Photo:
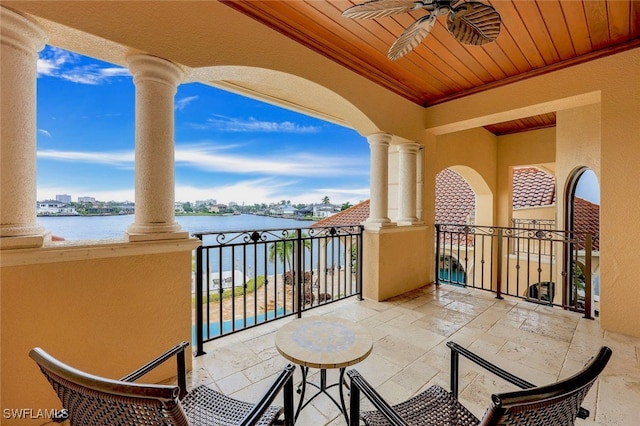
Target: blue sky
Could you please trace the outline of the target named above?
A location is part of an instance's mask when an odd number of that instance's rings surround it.
[[[576,196],[582,198],[595,204],[600,205],[600,194],[599,183],[595,174],[592,170],[586,170],[580,177],[576,189]]]
[[[222,203],[236,202],[248,204],[289,200],[293,203],[318,203],[327,195],[333,203],[358,202],[367,199],[369,192],[369,149],[365,138],[350,129],[201,84],[187,83],[179,86],[175,99],[175,117],[176,201],[215,200]],[[70,194],[73,202],[84,195],[103,201],[134,201],[134,131],[135,87],[127,69],[48,46],[41,53],[38,63],[37,134],[38,200],[53,199],[59,194]]]
[[[327,195],[333,203],[357,203],[369,197],[369,149],[365,138],[350,129],[197,83],[179,85],[175,100],[176,171],[176,200],[181,202],[212,199],[222,203],[236,202],[241,204],[266,203],[289,200],[293,203],[318,203]],[[38,160],[38,200],[53,199],[59,194],[71,194],[73,202],[86,195],[101,201],[134,201],[134,127],[135,90],[130,73],[124,68],[48,46],[41,53],[38,63],[37,136]],[[577,195],[599,204],[598,181],[592,173],[585,173],[578,184]]]

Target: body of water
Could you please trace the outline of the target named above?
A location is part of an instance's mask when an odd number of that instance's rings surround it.
[[[121,239],[128,228],[134,221],[134,215],[124,215],[120,216],[62,216],[56,217],[48,216],[38,217],[38,222],[54,235],[70,240]],[[272,229],[287,228],[304,228],[314,223],[314,221],[287,219],[253,215],[233,215],[229,216],[177,216],[176,221],[181,225],[182,229],[190,233],[213,231]]]

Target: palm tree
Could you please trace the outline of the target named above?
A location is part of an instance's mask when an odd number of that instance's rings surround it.
[[[293,270],[294,247],[294,243],[297,237],[295,234],[288,236],[286,239],[269,244],[269,262],[275,263],[276,257],[284,266],[283,276],[288,272]],[[301,233],[303,248],[305,251],[311,249],[311,242],[305,233]]]
[[[341,205],[341,211],[343,211],[353,206],[351,204],[350,202],[346,202]]]
[[[330,200],[328,196],[324,196],[322,200],[322,204],[325,204],[326,205],[330,203]]]

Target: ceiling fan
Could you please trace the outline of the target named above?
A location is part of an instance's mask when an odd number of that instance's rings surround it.
[[[420,44],[429,33],[435,24],[437,17],[448,14],[447,25],[449,32],[460,42],[471,45],[480,45],[494,41],[500,33],[501,18],[498,12],[492,6],[476,1],[463,2],[458,4],[458,0],[371,0],[364,3],[350,7],[343,11],[342,15],[349,18],[358,19],[369,19],[378,18],[425,9],[428,13],[409,26],[392,45],[387,56],[392,60],[397,60]]]

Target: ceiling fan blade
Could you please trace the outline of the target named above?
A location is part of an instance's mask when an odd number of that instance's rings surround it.
[[[419,44],[420,44],[429,33],[433,27],[436,21],[436,15],[430,14],[419,19],[407,28],[393,44],[389,50],[388,57],[392,60],[396,60],[412,50]]]
[[[494,41],[500,33],[501,21],[500,14],[491,6],[478,2],[464,2],[456,7],[451,11],[447,20],[447,26],[450,33],[460,42],[471,45],[480,45]]]
[[[371,0],[359,5],[355,5],[343,11],[342,16],[354,19],[366,19],[379,18],[412,11],[423,7],[422,1],[408,0]]]

